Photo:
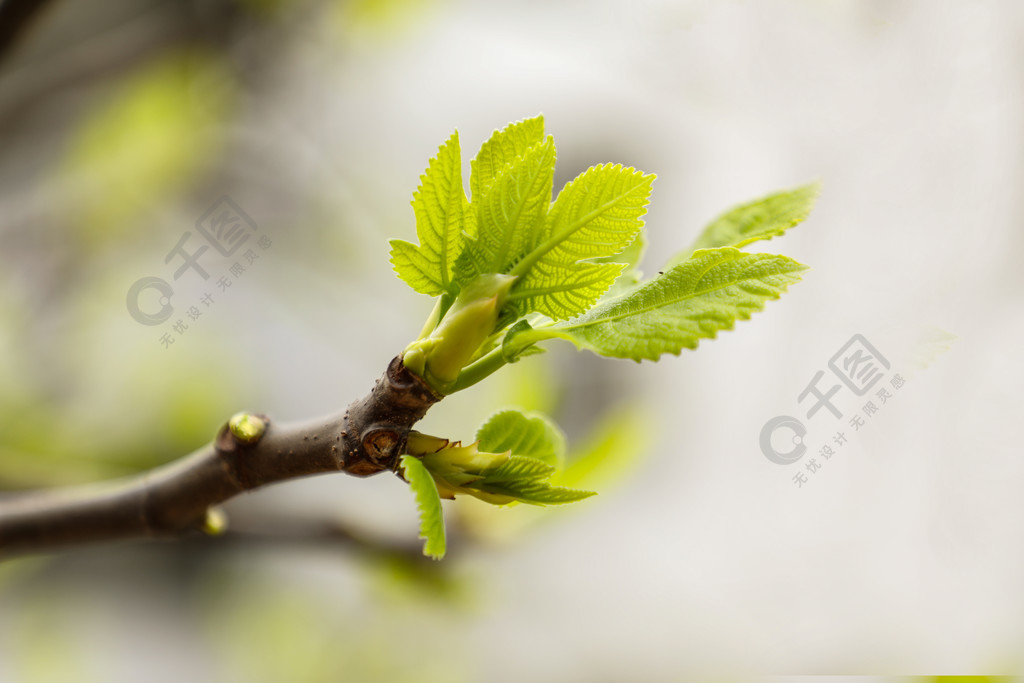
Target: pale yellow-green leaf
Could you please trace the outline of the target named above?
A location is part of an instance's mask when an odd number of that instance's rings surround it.
[[[412,201],[416,223],[416,231],[420,242],[418,246],[401,240],[392,240],[392,263],[398,276],[418,292],[435,296],[452,289],[452,278],[455,262],[463,248],[465,235],[475,232],[474,219],[463,190],[459,140],[457,131],[440,147],[437,155],[431,159]]]
[[[499,453],[509,451],[515,455],[526,456],[556,467],[561,463],[566,451],[566,443],[564,434],[558,426],[543,414],[537,413],[525,413],[517,410],[507,409],[494,414],[477,431],[476,438],[481,450]]]
[[[520,314],[536,311],[559,321],[584,313],[605,293],[622,272],[626,262],[636,254],[626,254],[621,262],[613,257],[625,251],[635,242],[642,227],[654,176],[613,164],[592,167],[567,184],[554,202],[537,240],[511,272],[521,278],[513,288],[511,298]],[[608,259],[614,263],[591,263],[597,259]]]
[[[433,477],[419,459],[410,455],[404,455],[400,461],[403,473],[415,496],[420,516],[420,538],[425,539],[423,554],[436,559],[442,559],[446,552],[446,540],[444,523],[439,493]]]
[[[533,146],[502,169],[481,198],[475,198],[472,205],[476,212],[477,222],[477,238],[470,240],[457,268],[456,279],[462,284],[481,274],[506,272],[536,240],[541,229],[550,202],[556,153],[553,139],[549,136],[544,143]]]
[[[607,300],[577,319],[550,328],[528,331],[529,335],[559,336],[601,355],[623,358],[656,360],[664,353],[678,354],[684,348],[696,348],[701,339],[714,338],[720,330],[731,330],[736,320],[747,320],[752,313],[761,310],[768,300],[777,299],[787,287],[797,281],[806,267],[787,257],[768,254],[747,254],[731,247],[697,251],[689,261],[671,268],[663,274],[623,296]]]
[[[767,240],[782,234],[808,217],[820,193],[821,184],[816,182],[789,190],[778,192],[730,209],[718,217],[707,226],[691,248],[676,255],[665,266],[670,267],[687,260],[694,250],[730,246],[738,248],[759,240]]]
[[[567,320],[591,308],[619,277],[625,264],[584,262],[573,264],[539,262],[532,268],[515,284],[509,298],[516,311],[521,315],[536,311],[555,320]]]
[[[524,155],[528,149],[544,141],[544,123],[543,116],[538,116],[512,123],[500,130],[495,130],[491,137],[482,146],[477,155],[471,162],[471,174],[470,185],[472,202],[480,201],[499,173],[517,158]]]
[[[538,250],[530,256],[548,263],[571,264],[581,260],[612,256],[625,250],[633,241],[643,226],[642,216],[646,213],[654,177],[633,168],[611,163],[589,168],[567,184],[559,194],[550,211]]]

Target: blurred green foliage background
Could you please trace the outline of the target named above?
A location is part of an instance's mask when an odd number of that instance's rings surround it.
[[[110,479],[155,467],[203,445],[233,410],[257,406],[288,419],[331,411],[360,395],[417,329],[426,311],[390,280],[385,238],[411,227],[404,210],[416,178],[373,158],[398,144],[378,129],[364,154],[350,160],[320,157],[321,142],[289,118],[288,83],[311,57],[359,62],[385,56],[438,8],[410,2],[224,3],[190,6],[106,2],[98,18],[91,8],[53,2],[6,62],[3,263],[0,297],[0,489],[21,490]],[[14,680],[458,681],[475,679],[475,667],[451,640],[488,602],[486,586],[476,586],[480,569],[456,561],[434,566],[419,556],[415,519],[397,481],[382,483],[359,504],[344,510],[330,500],[345,493],[327,481],[316,504],[296,513],[289,489],[228,511],[235,532],[214,542],[106,547],[6,562],[0,569],[3,641],[0,678]],[[223,193],[235,199],[272,243],[227,290],[170,276],[177,264],[164,263],[179,236]],[[509,405],[557,412],[564,391],[549,363],[540,360],[509,372],[438,421],[468,437],[490,410]],[[634,409],[613,408],[605,397],[595,404],[618,412],[576,452],[588,478],[607,487],[645,447],[645,421]],[[498,511],[472,506],[457,510],[464,541],[513,539],[545,519],[535,510]],[[171,321],[149,329],[130,317],[123,302],[131,282],[144,275],[158,275],[173,285],[179,309]],[[182,318],[181,309],[212,289],[214,302],[200,319]],[[340,117],[336,133],[359,139],[359,124]],[[387,501],[402,501],[398,514],[370,501],[384,487]],[[205,256],[204,267],[226,271],[231,262]],[[340,87],[327,76],[313,90]],[[190,324],[184,331],[171,329],[179,317]],[[311,40],[324,54],[308,54]],[[432,147],[418,149],[424,164]]]
[[[747,449],[762,420],[793,401],[807,338],[829,348],[855,325],[942,314],[935,291],[971,279],[957,265],[982,257],[992,280],[1019,281],[1016,263],[994,257],[1020,247],[1019,231],[982,227],[985,248],[950,228],[939,253],[918,246],[952,209],[919,214],[949,196],[990,208],[1020,171],[1010,143],[986,135],[1020,122],[999,83],[1021,83],[1009,53],[972,52],[973,43],[1009,46],[1023,24],[1020,8],[991,16],[958,2],[816,2],[472,3],[383,0],[169,2],[160,0],[49,1],[0,62],[0,486],[4,492],[116,478],[170,461],[206,443],[229,414],[247,408],[287,421],[334,412],[368,389],[392,356],[416,335],[431,303],[408,292],[387,265],[387,238],[412,236],[411,194],[427,160],[456,126],[470,155],[495,127],[542,111],[559,147],[556,187],[592,163],[619,162],[659,174],[650,215],[650,271],[691,240],[703,221],[735,202],[825,174],[824,225],[795,237],[800,259],[829,273],[802,298],[701,352],[705,367],[685,356],[656,366],[604,361],[565,349],[526,360],[431,411],[423,430],[465,440],[492,411],[507,406],[551,412],[568,432],[577,485],[602,494],[575,510],[495,509],[470,499],[448,507],[451,557],[440,565],[420,558],[414,504],[397,478],[321,477],[257,492],[227,506],[232,531],[224,538],[92,548],[0,564],[0,681],[267,681],[740,680],[753,674],[933,670],[1019,671],[1020,592],[1008,587],[1021,556],[985,555],[967,531],[947,566],[913,544],[870,542],[894,517],[862,514],[866,495],[880,496],[873,476],[840,471],[812,508]],[[234,276],[232,259],[206,252],[210,281],[191,271],[174,281],[168,254],[204,213],[224,195],[238,203],[269,242]],[[173,282],[177,314],[161,326],[142,326],[125,309],[129,286],[146,275]],[[906,453],[942,410],[923,399],[877,449]],[[838,518],[873,526],[800,537],[805,526]],[[848,290],[874,297],[873,304],[843,315],[831,303]],[[991,174],[972,184],[927,174],[944,167]],[[966,418],[963,434],[934,437],[952,454],[972,443]],[[857,280],[848,263],[864,263],[890,280]],[[906,282],[919,283],[907,302],[890,295]],[[899,490],[897,510],[916,509],[915,496]],[[1008,226],[1009,204],[984,226]],[[943,277],[907,275],[923,262]]]

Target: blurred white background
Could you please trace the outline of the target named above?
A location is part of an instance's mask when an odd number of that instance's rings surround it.
[[[566,349],[521,362],[520,375],[435,407],[426,430],[468,439],[486,414],[513,398],[555,411],[575,444],[628,407],[645,415],[644,454],[594,500],[542,514],[540,523],[502,542],[456,536],[437,583],[384,581],[398,569],[325,542],[102,548],[0,567],[0,680],[710,680],[780,674],[1014,673],[1020,671],[1024,633],[1024,468],[1017,430],[1024,307],[1020,304],[1024,157],[1024,5],[1014,2],[801,0],[652,2],[386,3],[372,11],[357,4],[240,5],[245,21],[226,21],[219,10],[108,2],[102,12],[57,1],[0,71],[5,153],[0,172],[4,379],[8,394],[88,426],[67,436],[67,445],[116,436],[139,414],[159,418],[163,401],[204,402],[190,419],[207,435],[234,409],[257,408],[285,420],[332,412],[368,389],[390,358],[415,336],[431,305],[390,273],[387,237],[413,238],[411,195],[427,160],[457,127],[467,161],[495,127],[542,112],[559,148],[556,188],[593,163],[616,161],[656,173],[644,269],[654,273],[713,217],[733,204],[819,178],[825,188],[812,218],[781,239],[747,248],[790,255],[813,268],[783,299],[696,351],[637,366]],[[98,174],[84,161],[82,124],[118,97],[121,81],[155,57],[144,45],[186,45],[197,36],[215,42],[218,57],[189,71],[186,88],[201,126],[185,126],[171,144],[196,158],[152,199],[136,195],[133,175]],[[162,273],[164,255],[212,201],[226,192],[273,238],[273,247],[170,349],[125,313],[125,291],[138,276]],[[774,415],[806,415],[796,397],[848,339],[859,332],[888,357],[907,383],[855,433],[849,422],[864,403],[844,388],[836,397],[842,421],[821,413],[806,421],[813,450],[844,430],[848,440],[818,471],[770,463],[757,447],[761,426]],[[282,517],[336,518],[407,543],[417,530],[412,500],[398,479],[331,476],[277,486],[229,505],[228,515],[271,525]],[[135,151],[153,139],[118,142]]]

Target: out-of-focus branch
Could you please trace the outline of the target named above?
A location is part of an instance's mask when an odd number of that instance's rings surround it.
[[[41,10],[48,4],[48,0],[0,0],[0,60],[4,59],[16,45]]]
[[[214,442],[177,461],[121,482],[20,495],[0,500],[0,558],[72,544],[144,537],[171,537],[204,527],[209,509],[237,495],[272,483],[309,475],[341,471],[361,477],[383,471],[395,471],[410,429],[440,397],[416,375],[411,374],[396,357],[368,395],[352,403],[343,414],[307,424],[277,426],[261,416],[254,421],[266,429],[249,435],[224,424]]]
[[[348,551],[361,556],[398,559],[429,567],[440,566],[437,562],[423,554],[422,542],[411,536],[405,539],[397,540],[351,525],[347,525],[336,519],[314,519],[287,517],[267,523],[245,518],[240,519],[232,514],[229,527],[225,533],[215,536],[194,536],[188,541],[204,549],[229,549],[237,547],[272,547],[317,549],[334,548]]]

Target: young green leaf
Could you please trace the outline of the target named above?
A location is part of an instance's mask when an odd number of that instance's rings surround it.
[[[498,497],[499,501],[503,498],[534,505],[564,504],[579,501],[597,494],[593,492],[552,486],[545,481],[553,474],[554,469],[537,460],[520,456],[513,456],[507,463],[484,478],[466,485],[470,491],[477,490],[485,494]],[[474,493],[485,500],[489,499]]]
[[[551,264],[540,262],[535,265],[523,279],[516,283],[509,296],[509,301],[518,315],[525,315],[531,312],[539,312],[555,320],[567,320],[591,308],[621,275],[625,265],[614,263],[601,264],[585,262],[568,265],[564,264]]]
[[[517,456],[526,456],[555,467],[559,466],[565,454],[566,448],[565,437],[561,429],[545,416],[536,412],[526,413],[511,409],[501,411],[493,415],[481,426],[476,435],[480,450],[498,453],[509,451]]]
[[[418,246],[402,240],[391,240],[391,260],[397,275],[417,292],[433,296],[453,290],[452,281],[455,262],[464,247],[464,233],[471,236],[476,233],[475,220],[463,190],[459,141],[457,131],[439,149],[438,155],[431,159],[412,201],[416,222],[417,235],[420,242]]]
[[[435,559],[442,559],[446,552],[446,542],[444,522],[438,490],[433,478],[424,465],[415,456],[403,455],[400,461],[404,476],[408,481],[416,499],[421,521],[420,538],[425,539],[424,554]]]
[[[645,174],[631,167],[608,163],[590,168],[568,183],[558,196],[552,207],[545,229],[542,242],[528,258],[543,259],[548,262],[570,264],[581,260],[615,255],[621,252],[632,243],[643,226],[642,216],[646,213],[654,175]]]
[[[555,472],[555,468],[543,461],[531,457],[481,451],[478,443],[467,446],[455,443],[423,456],[421,464],[433,479],[436,493],[439,497],[454,498],[458,495],[470,495],[494,505],[504,505],[519,501],[538,505],[570,503],[596,494],[590,492],[549,486],[547,481]]]
[[[409,441],[410,446],[424,449],[421,464],[433,478],[438,496],[451,499],[459,495],[470,495],[495,505],[503,505],[519,501],[536,505],[569,503],[595,494],[591,492],[550,486],[549,480],[557,471],[566,450],[564,434],[552,422],[542,415],[506,409],[495,414],[477,431],[477,443],[466,446],[414,432]]]
[[[668,263],[668,267],[686,261],[695,250],[728,246],[740,247],[759,240],[767,240],[781,235],[787,230],[805,220],[812,210],[821,190],[821,184],[816,182],[793,189],[776,193],[733,208],[718,217],[707,226],[691,248],[673,257]]]
[[[555,201],[537,243],[510,273],[521,276],[510,296],[520,314],[537,311],[557,320],[568,319],[589,309],[621,274],[623,267],[620,263],[591,263],[590,260],[611,257],[624,251],[634,242],[642,227],[654,176],[615,163],[592,167],[567,184]]]
[[[767,254],[747,254],[731,247],[697,251],[692,258],[623,296],[606,301],[575,320],[552,327],[520,332],[521,340],[534,340],[541,336],[566,338],[578,346],[609,357],[656,360],[664,353],[679,354],[683,348],[696,348],[701,338],[714,338],[719,330],[732,328],[735,321],[748,319],[752,313],[762,309],[766,301],[778,298],[787,287],[797,281],[806,267],[787,257]]]
[[[495,130],[489,140],[483,144],[476,157],[471,163],[471,177],[470,182],[472,201],[479,202],[490,187],[497,175],[508,165],[525,154],[526,150],[544,141],[544,123],[542,115],[512,123],[501,130]]]
[[[535,458],[519,455],[512,455],[497,467],[485,471],[481,478],[468,482],[462,487],[462,491],[493,504],[504,504],[514,502],[522,502],[534,505],[563,504],[578,501],[597,494],[593,492],[551,486],[548,481],[556,471],[555,467]]]
[[[507,272],[510,266],[521,258],[527,247],[534,243],[542,227],[551,199],[553,177],[556,153],[553,139],[549,136],[545,142],[531,147],[504,167],[481,197],[474,197],[473,205],[477,216],[477,238],[468,242],[464,253],[457,266],[456,278],[461,284],[481,274]]]
[[[489,471],[475,483],[484,484],[504,484],[517,481],[528,482],[540,481],[551,477],[555,472],[555,468],[538,459],[526,456],[513,455],[498,467]]]

